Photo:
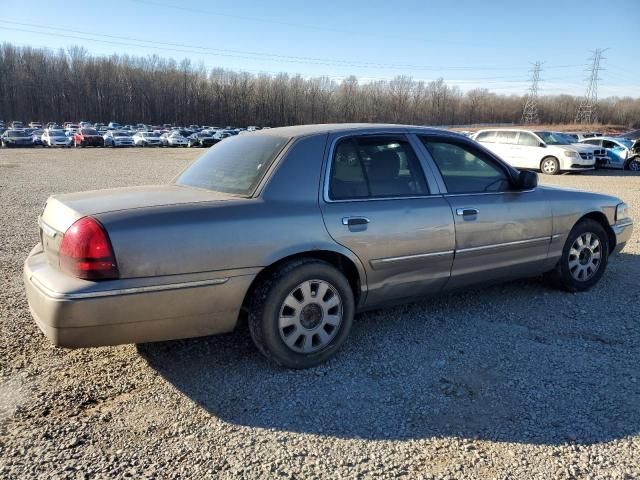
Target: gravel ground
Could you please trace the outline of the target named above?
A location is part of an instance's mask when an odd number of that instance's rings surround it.
[[[161,478],[250,478],[270,476],[321,478],[361,477],[462,478],[640,478],[640,235],[637,230],[624,252],[612,260],[604,279],[590,293],[570,294],[550,289],[536,278],[359,315],[347,344],[336,358],[319,368],[301,372],[281,370],[265,362],[253,347],[246,331],[203,339],[69,351],[51,347],[30,319],[21,279],[22,262],[37,239],[36,218],[48,194],[168,181],[198,154],[192,150],[33,150],[0,150],[0,478],[102,478],[106,477]],[[631,205],[632,216],[640,220],[640,175],[606,171],[541,179],[546,182],[618,195]]]

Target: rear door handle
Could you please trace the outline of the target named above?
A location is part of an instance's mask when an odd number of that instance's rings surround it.
[[[346,226],[350,226],[365,225],[371,222],[370,221],[369,219],[365,217],[343,217],[342,220],[342,224]]]
[[[456,215],[461,216],[470,216],[477,215],[479,214],[479,210],[475,208],[457,208],[456,211]]]

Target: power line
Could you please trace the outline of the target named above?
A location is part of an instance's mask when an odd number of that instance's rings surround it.
[[[603,60],[602,53],[607,49],[596,49],[592,57],[591,73],[588,81],[589,81],[586,92],[580,105],[576,113],[575,123],[584,123],[589,124],[597,122],[597,109],[598,97],[597,90],[600,70],[603,70],[599,63]]]
[[[537,105],[538,97],[538,86],[540,79],[541,65],[543,64],[538,60],[534,65],[532,72],[531,83],[526,99],[521,120],[523,124],[535,124],[539,122]]]
[[[0,19],[0,23],[42,29],[50,31],[37,31],[18,28],[0,27],[2,29],[82,40],[109,44],[166,50],[208,56],[208,55],[257,60],[259,56],[269,61],[291,63],[358,68],[433,70],[478,71],[507,71],[520,70],[520,67],[499,67],[495,66],[475,67],[468,66],[424,65],[365,62],[360,61],[318,57],[284,55],[264,52],[206,47],[181,43],[167,42],[124,36],[119,36],[46,25],[6,20]],[[570,68],[582,66],[585,64],[576,64],[572,65],[556,65],[545,68]],[[56,32],[62,32],[82,35],[63,35]],[[90,38],[86,36],[106,38],[110,40]],[[151,45],[138,45],[143,43]]]

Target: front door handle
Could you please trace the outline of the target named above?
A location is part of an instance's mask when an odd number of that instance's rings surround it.
[[[479,214],[479,210],[475,208],[457,208],[456,211],[456,215],[461,216],[472,216],[477,215]]]
[[[365,217],[343,217],[342,220],[342,224],[346,226],[352,226],[365,225],[371,222],[369,219]]]

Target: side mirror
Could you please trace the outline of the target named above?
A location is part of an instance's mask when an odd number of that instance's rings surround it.
[[[544,142],[540,142],[539,145],[540,147],[545,148],[546,148],[546,144]]]
[[[517,181],[517,185],[518,189],[523,190],[531,190],[537,187],[538,183],[538,173],[528,170],[522,170],[519,174]]]

